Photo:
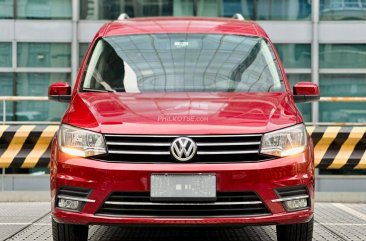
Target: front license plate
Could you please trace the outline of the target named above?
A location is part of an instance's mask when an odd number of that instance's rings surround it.
[[[150,197],[152,201],[216,201],[216,174],[152,174],[151,177]]]

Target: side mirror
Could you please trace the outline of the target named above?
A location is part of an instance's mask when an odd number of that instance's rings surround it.
[[[48,94],[49,100],[52,100],[60,102],[69,102],[71,99],[71,86],[66,82],[57,82],[52,84],[51,84],[48,89]]]
[[[305,103],[309,102],[318,101],[320,98],[320,91],[318,85],[311,82],[299,82],[293,86],[293,96],[296,103]]]

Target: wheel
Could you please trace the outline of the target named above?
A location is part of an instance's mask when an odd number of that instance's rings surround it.
[[[312,240],[313,232],[314,219],[312,218],[309,222],[305,223],[296,224],[284,225],[278,225],[276,226],[277,236],[277,241],[310,241]]]
[[[52,225],[53,241],[87,241],[88,237],[88,225],[83,225],[65,224],[57,223],[53,218],[52,220]]]

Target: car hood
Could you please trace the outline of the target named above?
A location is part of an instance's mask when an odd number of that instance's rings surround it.
[[[290,93],[97,93],[85,92],[75,94],[63,122],[80,127],[103,133],[128,134],[234,134],[263,133],[293,125],[301,121],[301,117],[298,113]]]

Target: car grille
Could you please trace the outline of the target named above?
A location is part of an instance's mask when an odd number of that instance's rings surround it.
[[[187,136],[197,143],[197,152],[194,158],[191,159],[190,162],[212,162],[216,163],[225,162],[253,162],[271,159],[271,157],[259,154],[262,135],[207,135],[199,136]],[[114,162],[141,162],[145,163],[168,162],[178,162],[170,153],[170,145],[178,136],[168,136],[162,135],[158,136],[140,135],[105,135],[108,151],[107,155],[96,157],[95,159]]]
[[[193,217],[226,216],[255,216],[270,215],[269,211],[259,197],[253,192],[221,192],[217,193],[217,202],[202,202],[192,203],[184,202],[180,203],[158,202],[151,202],[150,197],[148,192],[114,192],[106,200],[97,213],[97,215],[112,216],[137,216],[170,217]]]

